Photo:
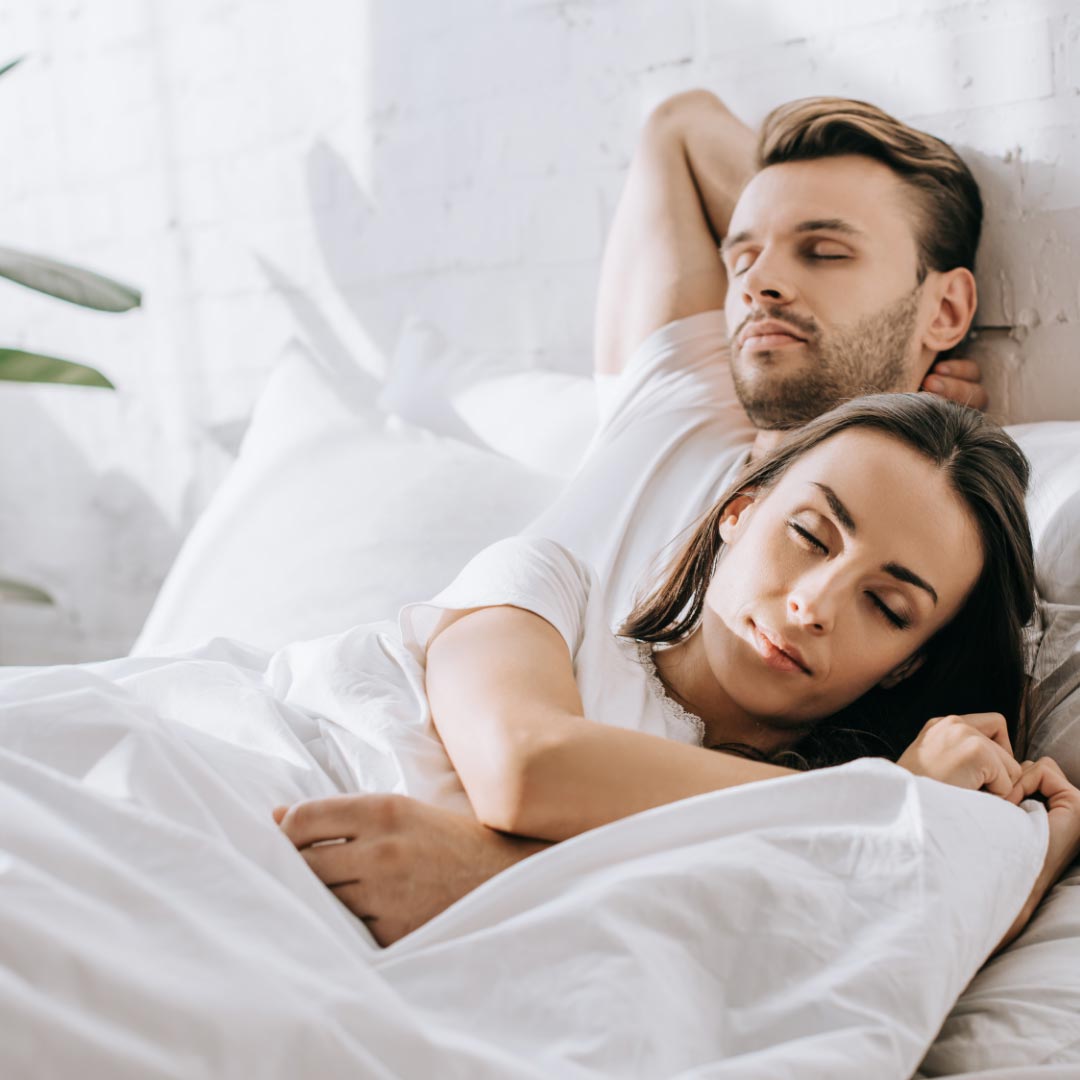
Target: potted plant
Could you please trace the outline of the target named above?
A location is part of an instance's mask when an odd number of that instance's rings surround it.
[[[0,246],[0,277],[31,289],[85,308],[108,312],[125,312],[141,305],[140,291],[88,270],[46,257]],[[114,389],[114,385],[100,372],[90,366],[44,354],[0,346],[0,381],[68,384]],[[9,599],[52,605],[53,601],[47,592],[33,585],[0,577],[0,601]],[[9,72],[26,58],[21,57],[0,67],[0,77]]]

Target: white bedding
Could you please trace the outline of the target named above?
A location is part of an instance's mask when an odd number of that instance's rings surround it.
[[[385,952],[312,874],[269,817],[273,805],[353,789],[366,746],[353,717],[315,717],[276,698],[263,675],[272,655],[220,639],[182,658],[136,658],[7,674],[0,684],[0,1074],[96,1077],[551,1077],[911,1077],[960,993],[1019,911],[1041,864],[1046,840],[1045,811],[911,777],[897,766],[870,761],[707,795],[641,814],[553,847],[497,877]]]

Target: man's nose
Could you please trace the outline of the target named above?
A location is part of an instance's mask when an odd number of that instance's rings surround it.
[[[795,297],[795,289],[779,264],[777,259],[765,252],[761,252],[744,274],[741,282],[744,301],[751,306],[758,303],[781,304],[790,303]]]

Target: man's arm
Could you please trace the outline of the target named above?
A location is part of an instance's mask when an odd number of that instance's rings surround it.
[[[646,120],[611,226],[602,264],[595,324],[595,369],[598,374],[617,374],[635,348],[655,330],[677,319],[723,307],[728,282],[718,251],[740,191],[752,173],[756,136],[709,91],[692,89],[662,102]]]

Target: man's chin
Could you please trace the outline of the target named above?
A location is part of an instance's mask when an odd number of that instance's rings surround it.
[[[806,341],[793,341],[782,346],[762,349],[753,349],[741,348],[735,358],[735,363],[751,370],[764,368],[771,369],[783,364],[809,362],[811,354]]]
[[[832,388],[804,380],[784,380],[778,384],[778,380],[735,379],[737,397],[755,427],[765,430],[790,430],[801,426],[846,400]]]

